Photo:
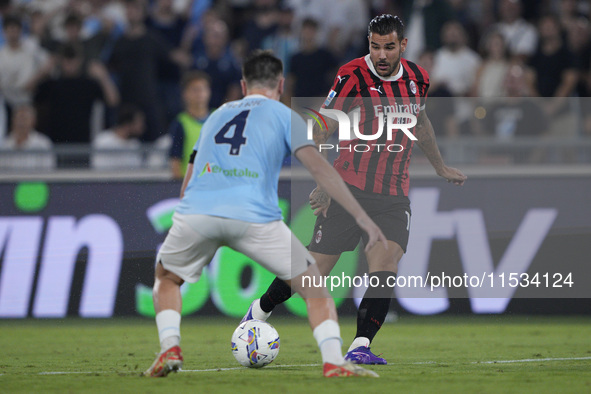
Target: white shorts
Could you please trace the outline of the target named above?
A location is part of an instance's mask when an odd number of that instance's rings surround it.
[[[172,227],[158,253],[157,262],[161,262],[164,268],[188,282],[193,283],[198,281],[203,268],[211,261],[218,248],[222,246],[227,246],[249,257],[283,280],[291,279],[305,272],[310,264],[315,264],[314,260],[307,250],[283,222],[279,220],[267,223],[251,223],[238,220],[205,215],[186,215],[174,213]]]

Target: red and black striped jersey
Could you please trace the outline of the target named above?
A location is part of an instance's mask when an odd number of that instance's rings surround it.
[[[379,127],[379,112],[384,114],[384,121],[388,112],[405,112],[418,116],[419,111],[424,110],[429,84],[429,77],[426,71],[414,63],[402,58],[400,62],[400,68],[398,73],[387,78],[378,76],[368,55],[349,62],[341,67],[323,106],[328,109],[337,109],[347,113],[360,110],[359,132],[365,135],[375,135]],[[413,142],[402,130],[395,130],[389,140],[384,126],[384,131],[378,140],[369,141],[358,138],[339,141],[339,155],[333,165],[345,182],[365,191],[386,195],[408,196],[409,189],[408,170]],[[414,127],[408,130],[414,134]]]

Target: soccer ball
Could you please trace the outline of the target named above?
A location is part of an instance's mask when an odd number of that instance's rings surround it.
[[[275,328],[268,323],[264,321],[254,319],[242,323],[237,327],[232,336],[231,345],[232,353],[238,362],[245,367],[256,368],[260,368],[272,362],[277,356],[279,351],[280,341],[278,333]]]

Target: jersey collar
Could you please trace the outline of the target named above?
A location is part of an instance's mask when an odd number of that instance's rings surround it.
[[[261,94],[251,94],[244,97],[245,98],[261,98],[268,99],[270,98]]]
[[[368,53],[364,58],[371,72],[379,78],[384,81],[392,82],[397,80],[401,77],[402,77],[404,71],[403,66],[401,61],[400,64],[399,72],[395,75],[385,78],[380,76],[375,69],[372,62],[371,61],[370,56]]]

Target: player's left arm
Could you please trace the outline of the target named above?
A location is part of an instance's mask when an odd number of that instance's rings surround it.
[[[416,143],[418,144],[428,159],[438,175],[444,178],[448,181],[460,186],[463,185],[467,177],[458,169],[445,165],[437,144],[432,124],[427,115],[425,109],[422,109],[419,113],[415,130]]]

